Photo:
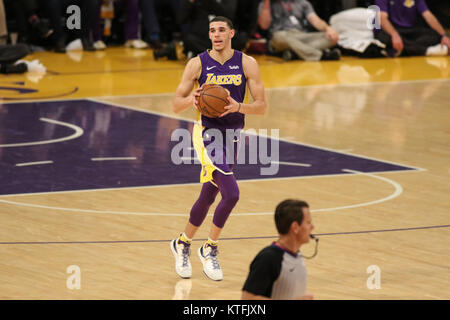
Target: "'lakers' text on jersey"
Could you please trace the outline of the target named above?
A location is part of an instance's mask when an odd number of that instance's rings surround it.
[[[201,74],[198,82],[200,86],[205,83],[221,85],[229,91],[232,98],[238,102],[243,102],[245,97],[246,87],[246,80],[243,68],[242,59],[242,52],[235,50],[233,56],[222,65],[222,64],[212,58],[207,50],[199,55],[202,67]],[[205,128],[216,128],[220,130],[233,129],[240,129],[244,127],[245,118],[244,114],[235,112],[236,113],[231,113],[221,118],[210,118],[203,115],[201,116],[202,124]]]

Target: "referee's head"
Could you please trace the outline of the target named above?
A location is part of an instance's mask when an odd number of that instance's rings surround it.
[[[291,199],[287,199],[278,204],[275,211],[275,222],[277,230],[280,235],[287,235],[291,232],[295,234],[298,234],[300,239],[305,243],[309,241],[309,236],[313,228],[311,217],[309,210],[309,206],[307,202],[300,200]]]

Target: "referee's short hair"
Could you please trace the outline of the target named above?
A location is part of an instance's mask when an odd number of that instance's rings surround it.
[[[303,212],[303,208],[310,208],[307,202],[301,200],[287,199],[278,204],[275,211],[275,222],[278,233],[283,235],[288,233],[292,222],[296,221],[299,225],[302,223],[304,215]]]

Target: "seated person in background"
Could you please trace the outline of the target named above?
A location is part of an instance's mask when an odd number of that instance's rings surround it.
[[[369,10],[366,8],[351,8],[353,9],[344,10],[331,16],[329,20],[330,25],[339,33],[338,48],[346,55],[350,55],[365,58],[372,58],[383,57],[387,55],[386,50],[386,45],[374,38],[373,25],[368,28],[368,22],[373,22],[376,17],[377,13],[375,10]]]
[[[324,21],[318,17],[310,3],[305,0],[264,0],[260,3],[258,23],[262,30],[269,30],[269,46],[274,53],[283,53],[283,59],[288,60],[292,59],[289,55],[292,51],[300,58],[307,61],[332,60],[340,60],[340,52],[338,49],[328,50],[337,44],[338,38],[337,32],[333,29]],[[320,32],[308,32],[304,23],[305,19]]]
[[[49,28],[48,24],[41,20],[38,15],[37,12],[40,6],[37,0],[6,0],[5,3],[6,7],[9,8],[15,21],[18,34],[17,43],[32,44],[35,40],[46,39],[54,32]]]
[[[380,9],[381,30],[375,30],[375,38],[387,45],[387,49],[388,55],[392,57],[401,55],[408,56],[416,56],[447,55],[450,44],[450,40],[449,36],[436,18],[429,10],[425,0],[376,0],[375,3]],[[416,25],[421,15],[430,28]]]
[[[223,16],[233,20],[237,4],[237,0],[181,0],[177,19],[179,25],[187,25],[187,31],[183,35],[184,52],[188,58],[194,57],[206,50],[211,48],[211,42],[209,38],[209,21],[215,16]],[[155,60],[166,56],[170,60],[177,60],[177,56],[175,43],[173,42],[166,47],[160,50],[154,52],[154,56]]]

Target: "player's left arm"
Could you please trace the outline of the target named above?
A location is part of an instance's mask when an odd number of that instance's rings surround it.
[[[264,86],[260,75],[259,68],[257,62],[254,58],[247,55],[243,53],[243,67],[250,93],[253,99],[253,102],[247,104],[243,103],[239,103],[229,96],[228,99],[230,103],[229,105],[225,107],[227,111],[221,115],[221,117],[227,114],[234,112],[239,112],[245,114],[257,114],[261,115],[265,113],[267,109],[267,105],[265,97]]]
[[[442,36],[441,40],[441,44],[446,46],[450,48],[450,37],[446,34],[445,30],[431,11],[427,10],[422,13],[423,17],[429,26],[434,30],[440,35]]]

